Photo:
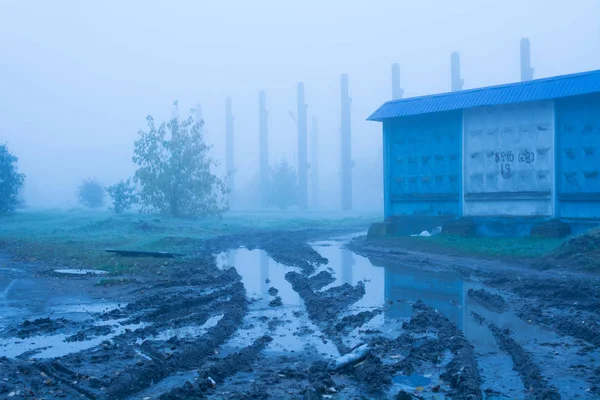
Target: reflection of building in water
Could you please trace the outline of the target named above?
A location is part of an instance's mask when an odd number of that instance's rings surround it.
[[[345,249],[340,249],[341,263],[341,276],[342,284],[347,283],[351,285],[353,284],[353,275],[352,270],[355,263],[354,257],[352,252]]]
[[[385,299],[394,303],[385,309],[385,318],[407,318],[413,315],[412,303],[421,300],[426,304],[434,308],[453,321],[462,329],[464,325],[464,311],[465,289],[462,278],[454,273],[442,271],[426,271],[395,265],[383,266],[385,270]]]

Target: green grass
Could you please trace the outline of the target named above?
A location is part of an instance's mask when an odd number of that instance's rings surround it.
[[[441,235],[432,237],[413,237],[407,238],[408,244],[411,243],[416,247],[426,250],[431,250],[446,251],[469,255],[503,258],[513,258],[517,259],[541,257],[550,253],[559,247],[564,241],[564,239],[554,239],[527,237],[475,237],[471,238],[465,237],[445,236]]]
[[[180,262],[179,260],[120,258],[105,252],[105,248],[122,248],[140,250],[170,251],[190,255],[197,253],[200,241],[216,236],[260,230],[269,231],[309,228],[346,228],[367,229],[370,223],[381,219],[380,215],[373,214],[369,215],[354,213],[309,213],[288,212],[246,213],[230,213],[221,219],[212,218],[199,220],[176,219],[162,216],[132,214],[116,215],[108,212],[58,211],[21,212],[0,218],[0,248],[8,252],[17,259],[27,261],[42,261],[55,265],[104,269],[114,273],[128,272],[137,269]]]

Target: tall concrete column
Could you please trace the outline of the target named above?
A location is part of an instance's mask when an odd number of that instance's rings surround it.
[[[458,52],[453,52],[451,55],[451,91],[457,91],[462,90],[464,82],[461,78],[460,67],[460,56]]]
[[[534,77],[534,70],[531,66],[530,46],[530,42],[528,38],[522,38],[520,44],[520,56],[521,76],[521,80],[523,82],[532,80]]]
[[[234,139],[233,126],[234,118],[232,115],[232,102],[230,97],[227,97],[226,102],[226,170],[229,193],[228,198],[230,207],[234,201],[234,191],[235,187],[234,182],[235,169],[234,162]]]
[[[311,160],[310,164],[311,178],[311,193],[312,207],[314,208],[318,207],[319,201],[319,179],[318,172],[319,174],[318,166],[319,162],[318,155],[318,118],[315,116],[312,117],[311,142]]]
[[[268,145],[268,112],[266,109],[266,95],[264,90],[259,91],[259,153],[260,199],[261,207],[268,207],[269,176]]]
[[[353,165],[351,149],[351,99],[349,96],[349,91],[348,76],[344,73],[341,77],[341,143],[340,150],[341,172],[341,206],[342,210],[352,210],[352,171]]]
[[[393,64],[392,65],[392,100],[402,99],[403,95],[403,90],[400,85],[400,69],[399,64],[395,63]]]
[[[307,190],[308,161],[307,163],[307,106],[305,102],[304,84],[299,82],[297,92],[298,110],[298,119],[297,123],[298,129],[298,198],[298,205],[301,210],[306,210],[308,201]]]

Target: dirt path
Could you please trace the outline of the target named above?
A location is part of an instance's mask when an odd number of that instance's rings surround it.
[[[407,251],[356,240],[345,250],[345,240],[325,240],[343,232],[303,230],[222,237],[203,242],[201,256],[163,268],[157,266],[140,275],[101,281],[99,277],[58,275],[46,266],[1,262],[0,281],[0,398],[181,399],[191,398],[274,399],[366,398],[429,399],[600,398],[596,372],[600,366],[599,278],[578,273],[542,271],[496,262]]]

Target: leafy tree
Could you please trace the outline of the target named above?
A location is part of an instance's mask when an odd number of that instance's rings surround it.
[[[105,190],[103,186],[98,182],[94,179],[86,179],[78,186],[77,190],[77,194],[79,203],[85,206],[92,208],[98,208],[104,206],[105,196]]]
[[[0,147],[0,213],[8,213],[15,210],[19,203],[19,196],[24,182],[25,176],[24,174],[18,172],[17,167],[18,158],[9,151],[6,144],[2,144]]]
[[[271,203],[275,205],[281,209],[285,209],[292,205],[297,204],[297,177],[295,169],[289,164],[287,160],[283,159],[274,166],[271,170],[271,180],[270,197]]]
[[[105,188],[111,198],[113,203],[113,208],[116,213],[121,213],[130,209],[132,205],[136,203],[137,199],[135,192],[135,186],[132,184],[130,178],[125,181],[121,180],[121,181],[117,183]]]
[[[140,185],[139,200],[143,211],[156,211],[178,217],[201,217],[213,215],[220,216],[227,210],[225,195],[227,191],[224,182],[211,172],[211,167],[219,164],[209,156],[210,147],[205,143],[202,128],[204,121],[194,121],[192,109],[187,119],[172,118],[168,123],[162,123],[157,128],[152,116],[147,117],[147,131],[139,130],[140,137],[135,143],[133,160],[139,167],[134,176],[134,181]],[[173,104],[177,109],[177,101]]]

